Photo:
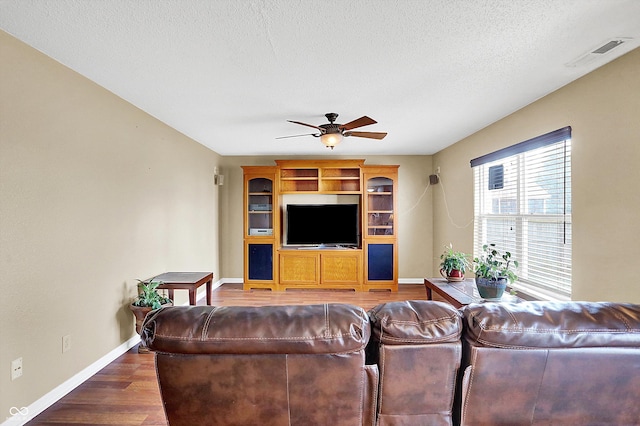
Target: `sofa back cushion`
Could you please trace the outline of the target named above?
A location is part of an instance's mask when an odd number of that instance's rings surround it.
[[[640,417],[640,310],[638,305],[612,303],[575,302],[524,302],[520,303],[490,303],[470,305],[463,309],[463,356],[464,376],[461,386],[461,424],[508,424],[512,425],[535,424],[638,424]]]
[[[143,325],[143,337],[148,347],[155,352],[158,380],[168,422],[172,426],[215,425],[351,425],[372,424],[374,417],[375,389],[377,385],[377,369],[365,366],[365,347],[370,335],[368,317],[362,309],[353,305],[323,305],[255,307],[222,307],[200,306],[166,308],[150,314]]]
[[[449,342],[459,342],[462,330],[460,312],[447,303],[433,301],[416,300],[412,301],[390,302],[381,304],[368,311],[372,325],[372,334],[379,343],[390,345],[398,345],[415,344],[422,345]]]
[[[346,304],[320,304],[316,305],[302,305],[251,307],[231,306],[226,307],[196,306],[166,307],[152,313],[145,320],[142,331],[142,338],[150,349],[159,352],[191,354],[264,354],[269,353],[326,354],[359,351],[365,348],[370,336],[370,327],[367,314],[362,308]]]
[[[452,410],[455,382],[461,358],[461,348],[460,337],[462,329],[460,312],[448,304],[434,301],[406,301],[381,304],[369,311],[372,324],[372,337],[368,351],[371,362],[377,362],[380,373],[380,386],[377,411],[378,425],[452,425]]]

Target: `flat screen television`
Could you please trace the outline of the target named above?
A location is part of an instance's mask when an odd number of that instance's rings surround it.
[[[286,210],[286,245],[332,245],[359,246],[359,225],[358,204],[288,204]]]

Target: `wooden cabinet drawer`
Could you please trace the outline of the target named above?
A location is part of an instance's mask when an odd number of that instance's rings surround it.
[[[284,285],[289,284],[318,284],[320,281],[320,263],[318,254],[313,252],[297,251],[280,252],[280,283]]]
[[[338,252],[326,252],[320,254],[321,260],[321,283],[324,284],[354,286],[354,284],[359,285],[362,283],[362,251],[340,251]]]

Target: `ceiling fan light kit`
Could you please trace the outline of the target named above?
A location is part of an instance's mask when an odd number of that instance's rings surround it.
[[[388,134],[383,132],[353,132],[349,130],[377,123],[376,121],[366,116],[361,117],[345,124],[336,124],[334,123],[338,116],[336,113],[328,113],[324,115],[329,119],[329,123],[316,126],[311,124],[290,120],[286,120],[292,123],[317,129],[321,132],[304,135],[299,135],[279,137],[278,139],[303,136],[310,136],[319,137],[322,143],[327,147],[332,149],[342,141],[344,137],[351,136],[381,140]]]
[[[323,144],[328,148],[332,149],[337,145],[343,140],[343,135],[339,133],[325,133],[320,136],[320,139]]]

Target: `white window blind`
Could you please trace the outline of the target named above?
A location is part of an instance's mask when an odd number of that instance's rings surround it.
[[[512,287],[542,299],[571,299],[571,243],[572,239],[571,218],[571,127],[566,127],[473,160],[471,164],[474,170],[474,257],[480,253],[483,244],[495,243],[502,251],[509,251],[520,264],[517,270],[518,280]]]

